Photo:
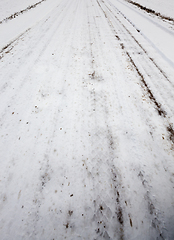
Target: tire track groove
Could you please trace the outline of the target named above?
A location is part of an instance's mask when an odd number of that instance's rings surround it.
[[[164,117],[164,119],[167,115],[166,111],[162,109],[161,104],[157,102],[157,101],[154,96],[154,95],[150,89],[149,88],[145,80],[143,75],[142,74],[139,70],[135,63],[128,52],[126,52],[127,55],[130,61],[136,70],[138,74],[140,77],[141,81],[143,84],[143,85],[148,93],[150,100],[155,104],[156,108],[157,111],[159,115]]]
[[[4,19],[0,21],[0,25],[1,24],[8,21],[13,19],[26,12],[36,7],[43,2],[47,0],[42,0],[38,2],[33,5],[31,5],[24,9],[13,14],[8,17],[7,17]]]
[[[92,139],[94,140],[92,153],[95,153],[93,159],[92,164],[93,166],[91,171],[89,170],[91,166],[87,166],[88,174],[93,180],[93,189],[97,189],[101,192],[100,196],[93,196],[94,200],[93,202],[94,206],[94,215],[92,220],[96,225],[95,229],[96,237],[95,239],[117,239],[124,240],[124,217],[122,205],[122,200],[123,196],[121,196],[122,191],[120,191],[121,185],[121,176],[118,172],[117,168],[115,165],[116,158],[115,154],[116,146],[114,137],[111,129],[107,120],[107,115],[109,111],[107,108],[107,94],[103,91],[99,90],[97,86],[106,80],[101,76],[97,76],[97,58],[96,49],[94,53],[93,48],[97,48],[95,45],[100,35],[98,30],[95,36],[94,32],[95,32],[93,28],[97,28],[96,22],[94,18],[94,24],[94,26],[89,24],[93,21],[93,19],[90,19],[90,13],[88,13],[88,28],[90,43],[90,48],[91,68],[89,76],[90,80],[93,84],[93,89],[91,92],[91,108],[94,110],[93,115],[95,120],[94,129],[95,134]],[[102,174],[107,174],[108,189],[105,190],[105,194],[108,198],[105,197],[102,192],[102,181],[103,183]],[[104,152],[100,151],[101,147],[104,143],[105,141],[105,148]],[[114,235],[112,235],[111,229],[112,227],[114,231]],[[113,199],[111,204],[110,201],[111,197]],[[103,128],[99,125],[106,126]],[[106,217],[108,223],[106,225]],[[111,190],[109,185],[112,185]]]
[[[165,16],[158,12],[156,12],[156,11],[141,5],[141,4],[138,3],[130,0],[125,0],[128,2],[132,4],[133,5],[134,5],[140,9],[145,11],[146,12],[154,15],[161,18],[162,19],[167,20],[173,23],[174,23],[174,19],[170,17]]]
[[[156,98],[154,94],[150,88],[149,87],[145,79],[145,78],[137,66],[130,53],[126,50],[126,45],[125,47],[124,41],[121,41],[121,38],[115,29],[112,22],[101,5],[98,0],[96,1],[104,14],[117,40],[120,41],[120,46],[125,52],[130,62],[136,71],[140,78],[142,85],[142,86],[146,91],[151,102],[153,102],[158,113],[161,117],[165,118],[169,115],[168,114],[166,110],[165,111],[162,105]],[[172,86],[173,88],[173,85],[162,69],[157,65],[153,58],[150,57],[147,52],[126,27],[112,12],[112,11],[107,5],[106,7],[106,3],[103,0],[101,1],[106,8],[126,31],[130,37],[134,40],[135,44],[136,44],[141,48],[145,55],[154,66],[159,72]],[[172,149],[173,147],[173,137],[172,133],[174,132],[173,126],[169,121],[171,120],[166,119],[167,123],[166,129],[168,133],[169,137],[169,141],[170,140],[172,144]],[[121,15],[127,20],[127,18],[114,6]],[[153,72],[153,70],[151,70],[151,75]],[[168,118],[170,119],[170,115]],[[171,107],[170,110],[172,111]],[[133,26],[134,28],[136,27],[134,26]]]
[[[159,67],[153,58],[149,56],[147,52],[144,48],[138,41],[131,33],[126,27],[124,24],[122,24],[120,20],[114,15],[114,16],[120,23],[128,33],[138,45],[143,51],[147,56],[149,59],[161,73],[165,79],[171,83],[172,84],[171,82],[164,71]],[[114,6],[117,10],[124,18],[127,21],[136,29],[136,31],[140,32],[130,20],[118,9]],[[105,5],[110,12],[113,14],[111,10],[111,9],[108,8],[109,7]],[[110,4],[112,5],[111,2]]]

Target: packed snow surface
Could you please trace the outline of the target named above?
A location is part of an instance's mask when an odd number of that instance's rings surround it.
[[[149,6],[162,14],[157,16],[141,9],[131,2],[122,0],[48,0],[40,1],[32,0],[24,1],[20,0],[10,1],[0,0],[0,197],[0,240],[40,239],[45,240],[75,239],[139,240],[174,239],[174,53],[174,21],[163,18],[163,4]],[[150,1],[138,0],[143,6]]]

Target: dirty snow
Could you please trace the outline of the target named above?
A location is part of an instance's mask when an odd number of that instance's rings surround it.
[[[114,0],[47,0],[14,18],[0,24],[0,131],[0,217],[0,235],[2,240],[17,239],[74,239],[123,239],[127,240],[174,239],[174,119],[174,70],[173,45],[174,35],[173,24],[154,17],[139,9],[126,1]],[[3,16],[5,18],[35,2],[29,2],[15,1]],[[0,0],[0,6],[5,6],[4,1]]]

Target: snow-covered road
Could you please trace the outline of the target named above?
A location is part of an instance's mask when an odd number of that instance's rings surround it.
[[[118,0],[55,0],[35,1],[31,0],[31,7],[21,5],[9,14],[9,12],[0,19],[0,173],[0,240],[40,239],[45,240],[78,239],[95,240],[93,239],[131,240],[174,239],[174,53],[174,22],[146,12],[131,2]]]

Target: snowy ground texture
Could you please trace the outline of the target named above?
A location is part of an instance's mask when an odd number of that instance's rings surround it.
[[[0,0],[0,144],[0,240],[40,239],[47,240],[75,239],[98,240],[102,239],[113,240],[155,240],[174,239],[174,38],[173,1],[156,0],[152,1],[106,0],[26,0]]]

